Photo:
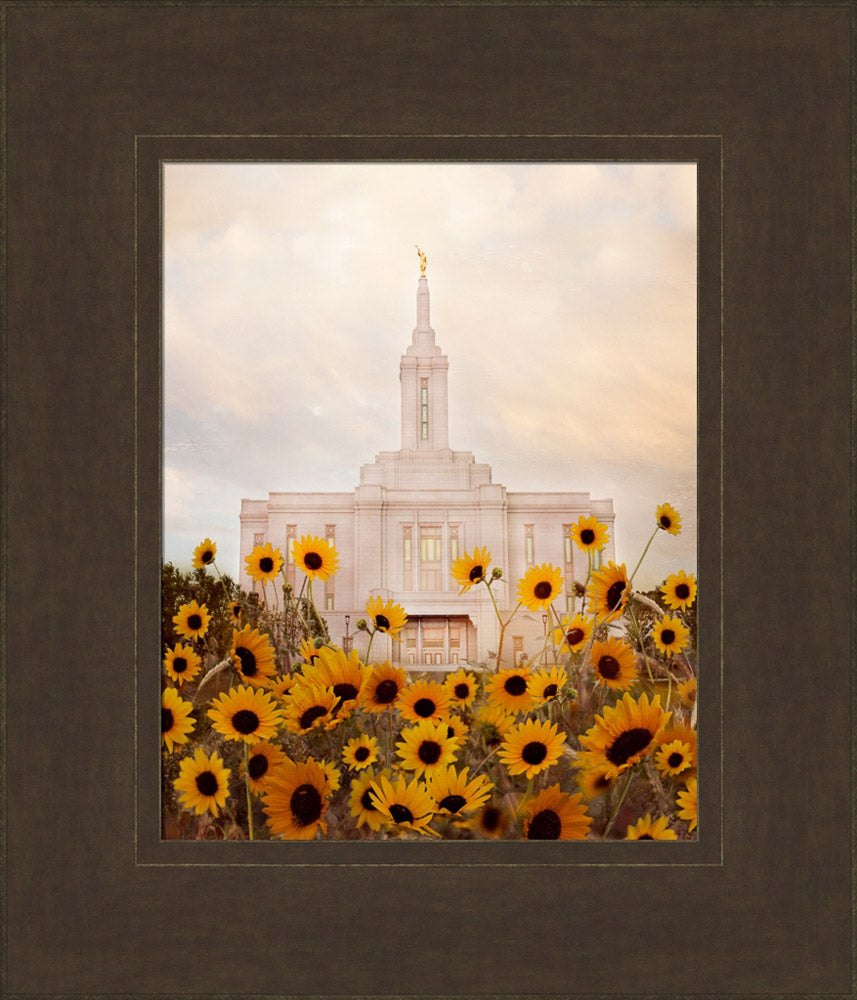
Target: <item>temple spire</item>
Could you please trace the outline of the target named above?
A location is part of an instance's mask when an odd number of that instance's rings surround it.
[[[412,345],[416,347],[435,347],[435,333],[430,324],[429,290],[425,272],[427,261],[426,254],[415,244],[419,256],[420,264],[420,274],[417,292],[417,322],[413,332]]]

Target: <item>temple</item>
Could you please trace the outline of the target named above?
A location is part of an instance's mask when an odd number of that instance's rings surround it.
[[[565,594],[553,607],[562,614],[570,607],[573,581],[585,579],[588,559],[571,541],[571,527],[581,515],[596,515],[609,529],[610,541],[600,557],[613,560],[613,500],[592,500],[586,492],[511,492],[493,480],[490,465],[477,463],[472,452],[450,450],[448,419],[448,359],[442,352],[430,323],[430,303],[424,256],[419,250],[421,263],[416,300],[416,324],[400,364],[401,416],[401,449],[381,452],[360,468],[358,485],[350,492],[270,493],[266,500],[241,500],[240,585],[249,592],[255,587],[246,572],[244,559],[255,546],[269,541],[284,553],[288,580],[299,589],[304,577],[291,560],[292,542],[305,534],[324,537],[339,550],[340,570],[323,585],[316,580],[312,594],[335,642],[365,651],[367,636],[354,631],[370,597],[379,596],[401,603],[409,617],[400,642],[378,635],[372,644],[372,662],[386,659],[415,671],[455,670],[460,664],[485,662],[498,647],[499,627],[491,599],[483,585],[461,594],[449,570],[455,559],[478,546],[488,548],[504,579],[492,587],[503,610],[511,611],[517,602],[516,584],[530,566],[548,562],[562,569]],[[543,644],[547,617],[520,609],[506,633],[504,648],[512,652],[517,663],[534,655]]]

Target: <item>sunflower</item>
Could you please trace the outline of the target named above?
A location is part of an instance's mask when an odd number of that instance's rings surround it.
[[[518,714],[528,711],[533,707],[533,700],[529,685],[531,674],[529,668],[523,667],[503,670],[489,676],[487,683],[487,692],[490,701],[500,706],[511,714]]]
[[[316,659],[303,670],[307,681],[331,688],[337,697],[337,703],[334,709],[335,714],[345,705],[343,717],[351,712],[360,696],[369,674],[368,668],[360,662],[358,652],[354,650],[348,655],[338,647],[323,646],[319,649]]]
[[[425,784],[415,776],[409,784],[404,776],[399,776],[392,781],[382,774],[370,786],[370,797],[387,822],[394,824],[401,829],[438,835],[428,827],[434,815],[435,809],[434,800],[428,792]]]
[[[682,808],[678,813],[678,817],[689,822],[688,832],[692,832],[697,827],[698,811],[698,803],[697,778],[690,778],[687,782],[685,790],[678,793],[676,797],[677,803]]]
[[[183,809],[200,814],[208,811],[217,817],[220,808],[224,807],[228,793],[228,781],[231,771],[223,767],[223,761],[215,750],[209,757],[204,750],[200,748],[195,751],[193,758],[189,757],[181,761],[179,777],[174,781],[174,787],[179,794]]]
[[[560,595],[563,581],[560,570],[552,565],[546,563],[539,566],[533,566],[517,584],[517,591],[519,600],[529,611],[534,612],[548,607]]]
[[[449,737],[457,739],[462,746],[469,733],[469,728],[462,718],[456,715],[450,715],[441,721],[447,726],[447,733]]]
[[[449,814],[458,817],[465,813],[472,812],[482,806],[490,796],[493,786],[489,779],[484,775],[479,775],[468,782],[469,768],[464,767],[459,773],[453,765],[426,776],[426,783],[429,794],[434,798],[436,813]]]
[[[243,681],[253,686],[266,687],[276,672],[275,653],[268,636],[257,629],[253,629],[248,625],[239,631],[233,630],[231,653],[233,664]]]
[[[338,555],[336,549],[323,538],[312,536],[302,536],[299,542],[295,541],[292,548],[294,562],[303,570],[310,580],[317,578],[324,581],[336,573],[339,567],[338,562]]]
[[[656,516],[657,527],[673,535],[679,535],[681,528],[681,518],[677,511],[669,504],[665,503],[657,507]]]
[[[653,821],[651,814],[647,814],[632,825],[627,826],[626,839],[633,840],[645,839],[660,840],[677,840],[677,833],[668,827],[668,817],[662,816]]]
[[[252,792],[260,795],[265,788],[268,775],[272,770],[286,760],[286,756],[280,747],[266,741],[258,741],[248,751],[246,771],[242,762],[242,774],[246,774],[249,786]]]
[[[276,734],[278,726],[282,721],[282,710],[276,706],[273,696],[263,689],[241,685],[229,691],[223,693],[213,701],[208,713],[212,721],[212,729],[229,739],[241,741],[250,744],[269,739]]]
[[[571,527],[571,535],[576,545],[584,551],[602,550],[606,545],[609,537],[606,526],[599,522],[595,516],[588,516],[581,515],[577,523]]]
[[[683,570],[669,576],[660,588],[663,595],[663,601],[671,610],[687,609],[694,603],[697,591],[695,576],[687,574]]]
[[[174,648],[168,651],[164,659],[163,664],[168,677],[180,687],[186,682],[192,681],[201,668],[201,658],[195,653],[191,647],[177,644]]]
[[[418,680],[403,689],[400,693],[396,704],[402,715],[407,721],[417,723],[423,720],[432,720],[437,721],[442,718],[446,718],[450,711],[450,699],[447,691],[440,682],[422,680]]]
[[[505,765],[510,775],[523,774],[528,780],[551,767],[561,757],[566,741],[566,735],[558,733],[558,726],[545,721],[539,721],[530,719],[513,727],[509,732],[498,752],[498,757]]]
[[[470,829],[484,838],[495,839],[501,837],[507,826],[509,821],[508,815],[504,809],[492,801],[489,801],[473,816],[457,825]]]
[[[605,763],[605,776],[614,777],[639,761],[654,750],[661,732],[670,718],[671,713],[663,711],[660,704],[660,695],[655,695],[651,703],[645,693],[636,701],[626,692],[622,700],[614,706],[606,706],[602,716],[596,716],[594,726],[578,738],[580,745],[593,753],[592,762]]]
[[[458,739],[449,735],[449,728],[445,720],[422,720],[415,726],[402,729],[401,738],[396,744],[396,755],[402,758],[400,766],[405,770],[414,771],[416,777],[428,776],[452,763],[460,744]]]
[[[685,706],[691,707],[695,701],[697,696],[697,677],[692,677],[676,686],[676,694]]]
[[[694,762],[693,754],[690,745],[678,739],[666,744],[661,744],[655,756],[655,760],[659,771],[665,776],[677,776],[683,771],[691,767]]]
[[[460,595],[464,593],[473,586],[486,581],[491,555],[487,548],[475,548],[472,556],[466,553],[452,563],[451,572],[453,579],[461,586]]]
[[[568,680],[567,671],[562,667],[555,665],[549,670],[543,669],[533,672],[529,679],[529,689],[535,703],[544,704],[552,700],[556,699]]]
[[[279,700],[284,701],[289,693],[297,682],[301,675],[300,674],[288,674],[275,675],[267,678],[264,686]]]
[[[379,776],[370,771],[366,771],[353,779],[350,787],[349,806],[350,815],[355,818],[357,827],[367,825],[372,831],[378,831],[382,826],[385,816],[379,811],[372,798],[371,791],[372,786]]]
[[[558,646],[564,642],[572,653],[577,652],[587,644],[593,633],[593,624],[591,620],[578,613],[573,616],[569,615],[564,616],[559,627],[553,630],[553,641]]]
[[[569,795],[561,791],[559,784],[554,784],[545,789],[529,803],[524,828],[524,838],[531,840],[585,840],[593,819],[588,816],[580,793]]]
[[[333,761],[321,760],[319,762],[326,775],[330,788],[330,792],[335,792],[340,788],[341,782],[341,772],[339,768]],[[309,757],[307,761],[311,761],[315,758]]]
[[[361,736],[350,739],[342,750],[342,760],[350,768],[357,771],[365,769],[379,760],[379,752],[377,739],[362,733]]]
[[[593,643],[589,657],[592,664],[596,683],[618,691],[628,690],[638,679],[635,653],[629,645],[617,637],[612,636],[604,640]]]
[[[169,753],[173,752],[175,746],[188,742],[189,736],[195,726],[195,720],[189,716],[193,708],[192,703],[181,699],[175,689],[167,686],[162,693],[162,741]]]
[[[679,618],[665,615],[662,619],[654,624],[652,634],[653,640],[656,647],[661,653],[667,656],[671,656],[687,646],[690,638],[690,631]]]
[[[608,620],[623,613],[627,602],[630,590],[625,564],[618,566],[609,560],[606,568],[593,572],[588,590],[588,595],[590,603],[590,612],[597,618]]]
[[[320,828],[326,834],[327,827],[323,817],[327,808],[330,792],[329,780],[324,769],[320,763],[311,758],[304,763],[297,763],[287,758],[269,773],[263,795],[263,810],[268,816],[268,825],[273,835],[286,839],[311,840]]]
[[[319,655],[319,651],[312,641],[305,638],[301,640],[298,649],[298,654],[303,661],[307,664],[313,664]]]
[[[214,543],[207,537],[194,549],[192,563],[193,567],[197,569],[201,569],[208,565],[213,563],[216,555],[216,543]]]
[[[175,632],[183,638],[194,640],[203,638],[206,633],[211,617],[205,604],[201,605],[195,600],[180,606],[177,613],[172,619],[175,626]]]
[[[495,703],[489,703],[478,706],[475,713],[475,718],[481,729],[481,733],[487,746],[491,747],[498,745],[515,725],[515,718],[500,705]]]
[[[682,771],[681,780],[687,783],[689,779],[696,776],[696,772],[698,757],[698,735],[697,730],[692,728],[687,723],[680,723],[671,725],[658,734],[657,742],[659,747],[677,740],[686,744],[690,749],[691,764],[689,769]]]
[[[406,688],[407,678],[403,668],[391,665],[388,660],[382,664],[376,664],[372,667],[361,694],[359,703],[361,708],[372,713],[379,713],[391,708],[397,700],[401,692]]]
[[[233,624],[239,623],[242,615],[242,606],[240,602],[236,601],[232,601],[229,605],[230,613],[230,617]]]
[[[590,799],[603,795],[611,790],[615,782],[615,778],[608,776],[609,765],[597,764],[595,766],[587,768],[579,773],[577,777],[578,786],[585,798]]]
[[[280,550],[268,542],[263,545],[259,545],[254,548],[249,556],[245,557],[245,561],[247,572],[254,581],[273,582],[283,565],[284,561]]]
[[[407,621],[407,617],[401,605],[395,603],[391,600],[385,601],[380,597],[373,597],[367,602],[366,611],[369,621],[370,630],[374,630],[397,637]]]
[[[452,705],[457,708],[464,708],[470,706],[473,702],[478,690],[475,677],[461,668],[453,673],[447,674],[442,683],[449,695]]]
[[[300,681],[294,685],[287,697],[286,704],[285,725],[289,731],[298,735],[304,735],[313,730],[334,728],[340,721],[333,715],[338,699],[331,688],[316,684]]]

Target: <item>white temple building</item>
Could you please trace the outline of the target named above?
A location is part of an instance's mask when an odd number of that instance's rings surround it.
[[[292,542],[304,535],[322,536],[337,548],[341,569],[324,584],[314,581],[313,600],[326,620],[332,641],[365,652],[368,637],[354,631],[370,597],[379,596],[402,605],[409,619],[399,642],[378,634],[372,644],[371,661],[389,660],[413,671],[457,669],[460,664],[485,662],[498,648],[499,624],[485,585],[474,587],[461,596],[449,568],[456,558],[478,547],[487,547],[504,577],[491,587],[505,618],[517,602],[517,582],[533,564],[551,563],[562,570],[564,596],[553,605],[559,614],[569,611],[573,582],[586,579],[587,557],[572,541],[570,531],[581,515],[596,515],[608,528],[610,539],[600,558],[614,559],[613,500],[592,500],[587,492],[512,492],[493,480],[490,465],[476,462],[472,452],[451,450],[448,432],[448,359],[442,352],[429,321],[429,290],[424,268],[417,285],[417,322],[400,364],[401,414],[401,448],[382,452],[360,468],[359,483],[351,492],[271,492],[266,500],[241,500],[240,585],[246,592],[255,589],[243,561],[255,546],[269,541],[285,555],[287,577],[299,591],[304,576],[291,560]],[[504,647],[518,662],[539,652],[544,641],[546,617],[521,608],[506,631]]]

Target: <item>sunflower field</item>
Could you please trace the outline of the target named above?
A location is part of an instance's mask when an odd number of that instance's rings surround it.
[[[162,728],[162,837],[166,839],[437,839],[694,840],[697,824],[696,579],[681,569],[648,594],[633,590],[634,577],[656,536],[679,534],[682,518],[668,503],[655,511],[654,530],[633,572],[611,562],[594,569],[593,555],[608,543],[607,529],[594,517],[581,517],[572,532],[574,543],[588,555],[588,578],[576,584],[573,608],[561,616],[553,607],[564,586],[560,570],[549,564],[531,567],[517,583],[517,606],[502,610],[491,587],[504,575],[485,547],[455,560],[450,571],[461,592],[485,586],[498,618],[499,648],[490,662],[469,662],[444,675],[418,673],[370,656],[378,633],[397,641],[408,617],[400,604],[372,597],[356,627],[368,638],[366,655],[334,645],[312,597],[313,579],[326,580],[339,569],[339,554],[326,540],[308,535],[293,543],[292,556],[304,575],[299,593],[285,580],[283,552],[266,542],[245,559],[251,579],[262,583],[262,595],[244,593],[216,568],[216,544],[206,537],[193,552],[194,573],[186,577],[165,566],[163,597]],[[505,631],[520,608],[547,614],[544,645],[532,659],[515,664],[504,646]]]

